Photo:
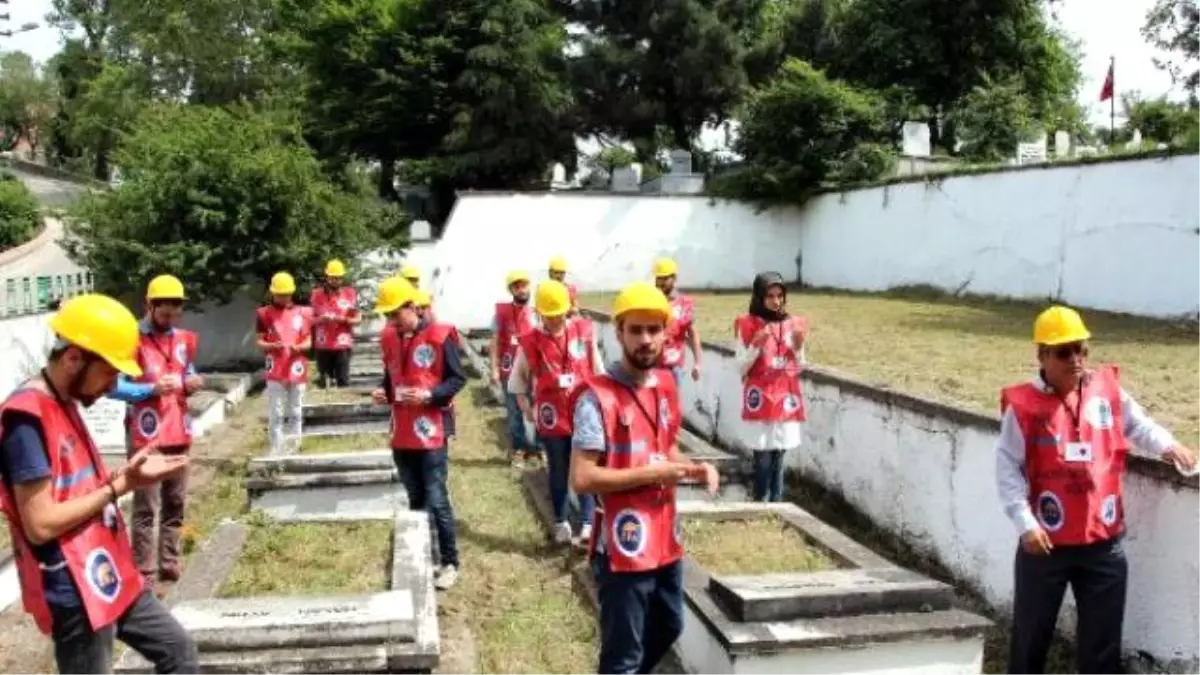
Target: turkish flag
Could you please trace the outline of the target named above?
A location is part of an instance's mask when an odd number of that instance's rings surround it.
[[[1114,92],[1114,64],[1110,62],[1110,66],[1100,94],[1100,101],[1102,102],[1113,98]]]

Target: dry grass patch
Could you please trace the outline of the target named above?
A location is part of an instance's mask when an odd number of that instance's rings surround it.
[[[390,440],[387,434],[379,433],[352,433],[354,434],[318,436],[306,436],[301,439],[300,454],[313,454],[347,452],[357,452],[387,448]]]
[[[685,517],[683,523],[684,539],[687,555],[711,574],[766,574],[796,572],[817,572],[836,568],[840,565],[823,550],[806,540],[802,534],[784,520],[774,515],[742,519],[714,519],[698,517]]]
[[[304,398],[304,404],[358,403],[370,402],[371,398],[369,389],[357,388],[352,387],[320,389],[313,386],[305,391]]]
[[[812,332],[807,354],[810,363],[849,374],[857,379],[996,415],[1000,387],[1031,377],[1036,372],[1031,323],[1045,304],[978,298],[952,298],[918,291],[871,294],[792,289],[789,298],[790,311],[810,317]],[[1084,309],[1083,316],[1093,334],[1092,361],[1119,363],[1124,385],[1155,418],[1173,430],[1182,443],[1194,445],[1200,442],[1200,392],[1195,385],[1200,373],[1200,334],[1195,323],[1163,321]],[[747,309],[748,293],[695,293],[697,326],[703,340],[725,343],[732,341],[732,321]],[[608,312],[613,296],[593,293],[580,300],[587,306]]]
[[[387,590],[392,547],[393,524],[389,522],[305,523],[279,523],[257,514],[250,517],[250,529],[238,561],[217,594],[221,597],[244,597],[270,595],[292,596],[374,592]]]
[[[449,479],[457,523],[462,575],[456,588],[438,595],[443,634],[452,634],[465,625],[474,637],[478,658],[478,672],[574,673],[595,671],[597,647],[596,620],[589,607],[573,590],[567,562],[560,550],[549,544],[543,528],[510,471],[503,454],[503,409],[486,405],[486,388],[474,379],[457,399],[458,437],[452,442]]]

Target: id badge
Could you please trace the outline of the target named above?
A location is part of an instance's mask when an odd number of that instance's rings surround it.
[[[399,402],[401,400],[402,396],[409,388],[401,386],[396,386],[393,390],[393,401]]]
[[[519,346],[519,340],[518,336],[514,335],[510,337],[510,345],[513,346]]]
[[[575,383],[575,378],[574,374],[569,373],[567,374],[562,374],[558,375],[558,384],[561,389],[569,389],[573,387]]]
[[[772,359],[772,367],[777,370],[783,370],[787,368],[788,364],[788,360],[784,357],[780,356],[777,356]]]
[[[1092,448],[1090,443],[1082,442],[1069,442],[1066,447],[1064,460],[1070,462],[1091,462],[1093,458]]]
[[[653,465],[662,463],[666,461],[666,457],[664,454],[655,452],[650,454],[648,460],[648,464]]]

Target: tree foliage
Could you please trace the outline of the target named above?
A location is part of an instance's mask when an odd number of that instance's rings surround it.
[[[0,124],[3,128],[5,145],[13,146],[19,138],[24,138],[35,151],[41,145],[44,130],[48,127],[53,113],[55,98],[54,84],[28,55],[18,50],[0,55]]]
[[[1131,91],[1121,95],[1121,102],[1127,121],[1125,125],[1130,136],[1135,129],[1140,130],[1143,138],[1147,140],[1170,144],[1187,143],[1200,127],[1200,111],[1194,106],[1169,101],[1165,95],[1154,99],[1146,99],[1137,91]]]
[[[1170,74],[1175,84],[1182,84],[1195,102],[1200,84],[1200,4],[1195,0],[1156,0],[1155,4],[1148,13],[1142,31],[1143,35],[1148,42],[1159,49],[1171,53],[1168,57],[1155,59],[1155,64]]]
[[[346,193],[327,179],[317,158],[303,142],[295,120],[241,106],[231,109],[156,103],[145,110],[115,155],[124,177],[119,188],[83,198],[68,225],[67,249],[74,259],[94,272],[102,289],[117,292],[128,288],[131,279],[142,281],[160,273],[172,273],[186,281],[193,299],[226,302],[249,283],[266,280],[275,271],[288,270],[302,276],[331,256],[350,258],[377,244],[372,223],[394,215],[393,210],[374,207],[359,194]]]
[[[963,143],[960,153],[965,158],[981,162],[997,162],[1012,156],[1019,142],[1029,139],[1025,137],[1032,132],[1033,120],[1032,106],[1019,78],[1011,78],[1007,81],[996,83],[986,81],[964,96],[951,115]]]
[[[36,234],[40,221],[37,201],[26,186],[10,174],[0,174],[0,251],[25,243]]]

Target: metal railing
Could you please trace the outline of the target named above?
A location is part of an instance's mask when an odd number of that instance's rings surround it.
[[[44,275],[4,278],[0,287],[0,317],[8,317],[21,316],[51,311],[56,303],[67,298],[92,291],[93,280],[91,272],[80,271],[66,274]]]

